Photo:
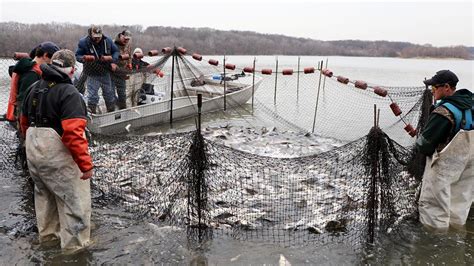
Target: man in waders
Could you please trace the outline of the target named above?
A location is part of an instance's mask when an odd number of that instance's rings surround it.
[[[33,85],[24,102],[22,115],[20,119],[22,135],[26,133],[26,151],[29,170],[35,185],[35,207],[39,237],[40,242],[55,240],[59,238],[63,249],[68,250],[74,250],[87,246],[90,239],[91,198],[90,191],[90,181],[93,171],[92,160],[88,150],[88,143],[84,133],[87,122],[86,117],[86,107],[81,95],[71,83],[71,78],[75,70],[75,57],[73,52],[68,50],[60,50],[53,55],[51,64],[41,64],[42,79]]]
[[[464,227],[473,199],[472,193],[474,184],[474,142],[473,117],[473,93],[466,89],[456,90],[458,79],[454,73],[448,70],[440,70],[430,79],[423,82],[430,86],[436,103],[433,110],[423,131],[416,142],[417,147],[420,152],[427,156],[427,161],[423,177],[421,193],[419,203],[420,222],[428,228],[443,232],[451,226],[455,228]]]

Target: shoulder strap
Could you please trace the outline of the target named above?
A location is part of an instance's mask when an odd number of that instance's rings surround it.
[[[51,88],[56,84],[53,82],[47,82],[43,80],[39,80],[41,81],[36,82],[33,88],[32,94],[33,93],[31,113],[29,115],[29,119],[32,125],[39,126],[45,126],[49,125],[49,121],[45,114],[46,114],[46,100],[47,94],[50,88]]]
[[[467,130],[471,130],[472,126],[472,113],[471,109],[467,109],[463,112],[458,108],[452,104],[448,102],[444,102],[442,105],[445,107],[453,114],[455,122],[455,133],[457,133],[461,128]]]
[[[473,110],[471,109],[467,109],[465,112],[465,119],[466,123],[465,124],[464,129],[469,130],[470,130],[474,129],[473,120]]]

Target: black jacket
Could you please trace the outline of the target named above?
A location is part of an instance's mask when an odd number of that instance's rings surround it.
[[[41,67],[43,78],[32,86],[30,91],[26,97],[23,106],[23,112],[20,121],[22,133],[25,137],[27,128],[31,126],[53,128],[61,137],[62,142],[69,150],[82,172],[85,172],[93,168],[92,160],[88,151],[88,143],[84,133],[87,122],[87,118],[86,106],[82,96],[72,84],[68,75],[64,73],[54,66],[43,64]]]

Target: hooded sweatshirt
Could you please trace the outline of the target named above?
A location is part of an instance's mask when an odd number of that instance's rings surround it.
[[[24,98],[27,93],[27,89],[35,82],[41,78],[41,73],[40,66],[36,62],[32,60],[27,58],[19,59],[19,62],[14,66],[13,72],[20,75],[18,86],[18,90],[17,101],[22,102]]]
[[[20,108],[27,90],[33,83],[40,79],[41,75],[41,71],[39,65],[34,61],[28,58],[21,58],[17,63],[12,69],[12,78],[10,86],[10,92],[6,115],[6,119],[13,122],[17,119],[18,115],[16,112],[18,107]]]
[[[448,109],[441,105],[446,102],[450,103],[462,111],[473,108],[473,93],[466,89],[462,89],[456,91],[453,95],[443,98],[430,115],[427,123],[420,137],[417,139],[416,144],[420,152],[428,156],[431,156],[435,150],[440,151],[450,142],[457,132],[455,132],[455,122],[453,114]]]
[[[26,131],[29,126],[46,127],[53,128],[61,137],[62,142],[69,150],[74,160],[82,171],[85,172],[93,168],[91,157],[88,150],[88,143],[84,133],[87,121],[86,105],[81,95],[72,84],[68,75],[64,73],[54,66],[44,64],[40,66],[43,73],[43,79],[37,82],[31,89],[25,100],[20,121],[22,135],[26,136]],[[36,96],[37,100],[37,109],[33,105],[33,101]],[[46,91],[35,95],[39,89],[46,89]]]

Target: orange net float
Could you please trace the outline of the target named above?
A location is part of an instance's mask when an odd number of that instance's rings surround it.
[[[186,49],[182,47],[178,47],[177,50],[180,54],[184,55],[188,52],[187,51]]]
[[[365,90],[369,87],[368,86],[367,82],[359,80],[357,80],[354,85],[355,87],[360,89]]]
[[[348,78],[341,76],[337,76],[337,81],[344,84],[348,84],[349,82],[349,78]],[[324,75],[324,71],[323,69],[323,73]]]
[[[283,75],[292,75],[293,74],[293,70],[291,69],[284,69],[282,72]]]
[[[244,67],[243,71],[247,73],[253,73],[254,72],[254,68],[252,67]]]
[[[271,75],[272,73],[272,69],[262,69],[261,73],[265,75]]]
[[[167,54],[171,53],[172,49],[169,47],[164,47],[166,48],[162,48],[162,52],[163,54]]]
[[[313,67],[308,67],[304,68],[304,74],[308,74],[313,73],[315,72],[315,68]]]
[[[142,53],[136,52],[138,53],[134,53],[133,56],[135,59],[140,59],[144,57],[143,53]]]
[[[322,72],[322,74],[330,78],[333,76],[333,72],[331,70],[327,69],[323,69]],[[346,84],[349,82],[347,81],[348,82],[344,84]],[[338,78],[339,80],[339,77]]]
[[[395,116],[400,116],[398,115],[402,114],[402,112],[398,105],[394,102],[393,101],[390,105],[390,107]]]
[[[83,57],[83,61],[86,62],[91,62],[95,60],[95,56],[91,55],[84,55]]]
[[[201,61],[202,59],[202,55],[195,53],[192,55],[192,58],[198,61]]]
[[[161,70],[160,68],[157,68],[153,71],[157,76],[162,77],[164,76],[164,74]]]
[[[416,129],[413,128],[411,124],[407,124],[404,128],[405,130],[411,137],[415,137],[417,132]]]
[[[151,50],[148,52],[148,56],[157,56],[159,53],[159,51],[157,50]]]
[[[213,59],[211,59],[207,62],[211,65],[218,66],[219,62],[220,61]]]
[[[19,60],[23,58],[30,58],[28,53],[16,52],[13,55],[13,59],[15,60]]]
[[[388,93],[388,91],[382,88],[378,87],[374,87],[373,89],[375,94],[376,94],[382,97],[386,97]]]
[[[130,58],[129,54],[120,54],[119,57],[120,60],[128,60]]]
[[[112,62],[113,60],[112,56],[101,56],[100,61],[107,62]]]
[[[235,70],[236,67],[235,64],[232,64],[229,63],[225,64],[225,67],[226,69]]]

